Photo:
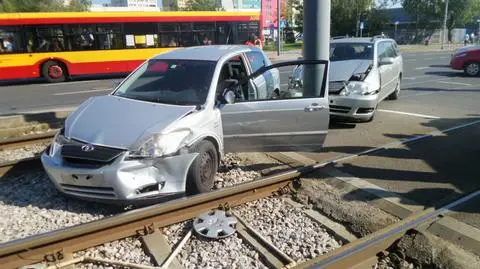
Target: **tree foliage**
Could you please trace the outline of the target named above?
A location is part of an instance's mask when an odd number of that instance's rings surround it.
[[[87,0],[71,0],[69,4],[65,6],[63,1],[59,0],[0,0],[0,12],[44,12],[67,11],[87,11],[91,4],[91,1]]]
[[[188,0],[186,4],[186,6],[185,10],[190,11],[208,11],[223,10],[223,6],[218,6],[216,0]]]
[[[381,24],[387,20],[386,15],[378,10],[374,9],[375,0],[331,0],[331,36],[344,35],[356,35],[360,21],[366,21],[366,24],[370,31],[375,31],[372,27],[376,28],[380,28]],[[303,31],[303,0],[292,0],[292,7],[298,11],[295,16],[295,20],[297,25],[298,31]]]
[[[447,27],[450,30],[456,27],[463,27],[467,24],[472,22],[473,18],[480,12],[480,0],[450,0],[448,8]],[[405,10],[410,14],[419,16],[425,20],[436,18],[437,20],[436,27],[441,27],[443,24],[443,20],[445,13],[445,0],[403,0],[402,4]]]

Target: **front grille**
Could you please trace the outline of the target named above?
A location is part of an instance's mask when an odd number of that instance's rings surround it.
[[[343,113],[348,113],[350,111],[351,107],[344,106],[330,105],[329,108],[330,108],[330,112]]]
[[[62,187],[64,191],[70,194],[77,195],[84,195],[101,197],[110,198],[116,197],[115,193],[113,188],[109,187],[98,187],[84,186],[65,184],[61,184]]]
[[[99,146],[93,146],[93,150],[89,151],[85,151],[81,148],[87,144],[77,143],[70,143],[62,146],[61,153],[62,158],[66,161],[72,163],[97,165],[110,163],[114,160],[124,152],[124,150],[118,149]]]

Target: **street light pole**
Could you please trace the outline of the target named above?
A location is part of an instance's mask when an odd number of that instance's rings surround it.
[[[448,12],[449,0],[446,0],[445,11],[444,15],[443,30],[442,38],[441,43],[441,48],[443,51],[444,47],[444,43],[445,37],[447,33],[447,22]]]

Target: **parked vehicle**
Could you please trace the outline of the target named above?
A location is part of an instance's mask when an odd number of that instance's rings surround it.
[[[386,38],[337,38],[330,41],[329,99],[330,117],[350,121],[371,121],[374,117],[378,104],[383,100],[387,98],[395,100],[399,97],[403,68],[403,58],[394,40]],[[303,81],[303,66],[299,65],[294,70],[289,82],[289,92],[283,93],[293,97],[300,92],[297,88],[302,89]]]
[[[457,70],[464,70],[465,74],[472,77],[480,75],[480,45],[470,45],[455,50],[452,56],[450,63],[451,68]]]
[[[318,96],[285,99],[280,97],[279,67],[301,65],[302,61],[273,65],[259,48],[235,45],[231,46],[205,46],[180,49],[158,55],[146,61],[132,73],[109,95],[93,97],[84,102],[66,119],[65,126],[55,137],[53,142],[41,157],[43,165],[58,190],[65,194],[85,199],[123,204],[149,201],[208,191],[212,188],[219,163],[225,152],[244,151],[319,151],[328,130],[328,110],[325,90]],[[328,61],[317,61],[325,66]]]

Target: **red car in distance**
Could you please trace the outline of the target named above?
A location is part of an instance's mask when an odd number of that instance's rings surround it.
[[[450,63],[451,68],[458,70],[464,70],[465,74],[469,76],[480,76],[480,45],[470,45],[455,50],[454,54],[452,56]]]

